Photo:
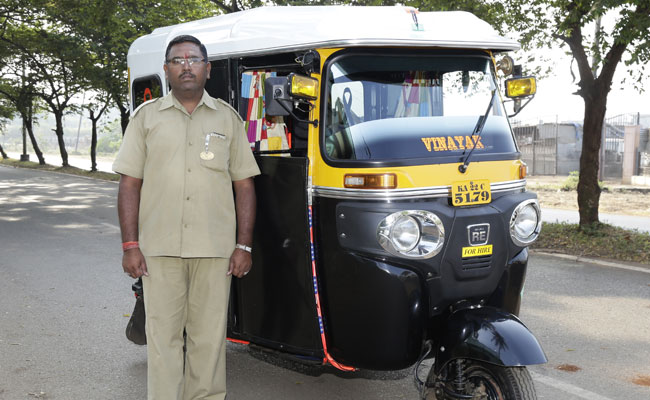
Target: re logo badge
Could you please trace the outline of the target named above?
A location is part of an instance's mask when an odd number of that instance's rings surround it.
[[[467,226],[468,236],[468,243],[472,246],[479,246],[487,244],[489,237],[490,223],[479,224],[471,225]]]

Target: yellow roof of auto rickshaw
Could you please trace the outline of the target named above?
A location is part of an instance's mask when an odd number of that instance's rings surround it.
[[[210,60],[235,56],[254,55],[319,48],[383,46],[402,47],[427,47],[483,49],[499,52],[520,49],[516,41],[502,36],[486,22],[468,12],[418,12],[411,7],[395,6],[272,6],[252,9],[156,29],[151,34],[141,37],[134,41],[129,51],[129,64],[145,58],[154,57],[156,63],[162,63],[166,46],[174,37],[184,34],[194,35],[206,45]]]

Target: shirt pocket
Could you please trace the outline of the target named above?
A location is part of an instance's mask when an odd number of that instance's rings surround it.
[[[207,157],[205,157],[206,153],[206,148],[203,142],[201,148],[201,152],[199,155],[201,165],[212,170],[219,171],[227,171],[229,164],[229,141],[226,135],[218,133],[212,133],[207,147]],[[211,159],[204,159],[209,158]]]

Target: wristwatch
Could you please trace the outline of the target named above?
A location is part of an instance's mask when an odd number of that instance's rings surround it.
[[[252,251],[252,248],[248,246],[240,244],[236,244],[236,248],[243,250],[249,253],[253,252]]]

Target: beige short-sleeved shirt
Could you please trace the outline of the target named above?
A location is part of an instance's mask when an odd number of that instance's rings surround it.
[[[199,257],[230,257],[235,246],[236,220],[232,182],[250,177],[260,173],[248,143],[240,116],[225,102],[212,98],[204,91],[203,98],[190,116],[173,94],[145,103],[135,111],[128,126],[120,149],[112,168],[115,172],[143,180],[139,211],[139,243],[144,255],[151,256],[167,256],[188,258]],[[202,160],[199,155],[206,150],[206,136],[208,143],[207,149],[215,156],[210,160]]]

